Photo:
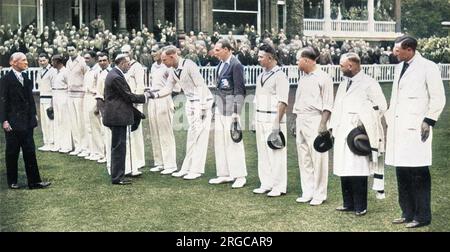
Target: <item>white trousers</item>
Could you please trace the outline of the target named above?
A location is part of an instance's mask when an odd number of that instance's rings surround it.
[[[205,169],[205,164],[207,155],[208,143],[209,138],[212,115],[211,109],[212,99],[208,105],[206,116],[202,121],[201,116],[201,111],[200,102],[198,101],[190,102],[192,101],[187,101],[185,105],[185,109],[189,126],[187,134],[186,150],[186,154],[180,171],[184,172],[197,173],[204,173]]]
[[[88,138],[86,137],[85,130],[86,126],[84,118],[84,98],[76,97],[68,97],[68,109],[70,120],[71,131],[75,150],[87,151],[88,143]]]
[[[86,125],[85,134],[88,140],[88,152],[102,157],[104,156],[104,143],[102,137],[102,127],[100,119],[100,115],[95,115],[94,112],[97,109],[96,100],[92,94],[87,94],[84,98],[84,109],[85,123]]]
[[[216,169],[218,177],[230,177],[234,178],[243,177],[247,176],[247,170],[246,166],[244,145],[242,139],[239,143],[235,143],[231,138],[230,130],[233,119],[231,116],[226,116],[222,115],[216,111],[215,115],[214,136],[215,155],[216,161]]]
[[[139,169],[145,166],[145,157],[144,142],[143,131],[142,120],[139,126],[135,131],[128,130],[132,128],[129,125],[128,127],[127,132],[126,155],[125,174],[134,173]],[[140,111],[143,112],[143,105],[140,104],[135,107]]]
[[[55,146],[61,150],[69,151],[72,150],[72,139],[71,132],[70,117],[68,109],[68,96],[66,90],[53,90],[53,100],[54,116],[54,120]]]
[[[176,159],[176,146],[175,137],[173,131],[173,125],[174,105],[171,97],[167,96],[160,99],[153,100],[149,100],[148,104],[148,108],[150,131],[154,161],[155,166],[164,166],[164,169],[173,168],[177,168]]]
[[[48,118],[46,110],[52,106],[52,98],[40,98],[40,118],[41,128],[43,135],[43,140],[44,146],[53,146],[54,144],[54,120],[51,120]]]
[[[275,150],[270,148],[267,143],[267,139],[272,132],[272,123],[266,123],[255,121],[257,149],[258,153],[258,174],[261,184],[261,188],[268,190],[276,190],[282,193],[286,193],[287,187],[287,146],[282,149]],[[280,129],[287,139],[287,131],[285,122],[280,124]]]
[[[328,172],[328,152],[322,153],[316,151],[313,146],[315,138],[318,136],[318,130],[321,120],[321,114],[307,115],[298,114],[296,121],[296,141],[298,156],[298,162],[300,173],[302,197],[318,200],[326,200],[327,196]]]
[[[103,122],[101,123],[102,127],[102,132],[103,142],[105,147],[104,148],[105,152],[104,153],[107,163],[106,161],[106,166],[109,176],[111,173],[111,151],[112,139],[112,135],[111,131],[109,127],[103,126]]]

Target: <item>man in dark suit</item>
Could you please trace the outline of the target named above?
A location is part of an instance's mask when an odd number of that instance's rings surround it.
[[[130,68],[130,57],[126,54],[119,54],[115,60],[115,67],[108,74],[105,80],[104,99],[104,107],[103,124],[111,129],[112,136],[111,153],[111,175],[112,183],[122,185],[131,184],[131,181],[124,179],[125,171],[126,147],[127,126],[134,124],[136,117],[135,115],[140,116],[140,112],[133,108],[133,103],[144,103],[153,95],[149,92],[145,92],[144,95],[137,95],[132,93],[124,75]]]
[[[221,61],[217,69],[217,89],[215,97],[216,106],[215,117],[215,150],[217,177],[209,181],[210,184],[219,184],[234,181],[232,188],[240,188],[245,186],[247,173],[246,167],[244,146],[242,140],[236,143],[231,139],[230,130],[232,123],[239,122],[239,115],[243,105],[245,95],[244,72],[243,66],[239,60],[232,54],[232,47],[229,41],[222,39],[217,42],[214,48],[215,56]]]
[[[33,130],[37,125],[36,108],[32,93],[33,85],[31,80],[23,73],[28,67],[28,63],[25,54],[18,52],[11,55],[10,60],[10,64],[12,68],[7,74],[0,79],[0,121],[5,132],[6,146],[5,154],[6,158],[7,180],[9,188],[14,189],[19,189],[20,187],[17,182],[18,176],[18,159],[21,148],[22,150],[29,189],[37,189],[49,187],[50,182],[42,182],[38,168],[35,151],[35,145],[33,137]]]

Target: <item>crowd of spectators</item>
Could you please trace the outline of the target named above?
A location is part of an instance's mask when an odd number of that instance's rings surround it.
[[[25,27],[6,25],[0,25],[0,67],[9,67],[9,56],[15,52],[22,52],[26,54],[30,67],[38,66],[37,58],[40,53],[67,55],[66,48],[67,44],[71,42],[76,44],[80,52],[87,51],[106,52],[112,57],[119,51],[122,45],[128,44],[132,47],[135,59],[147,67],[151,67],[153,60],[151,54],[152,50],[156,50],[157,46],[172,44],[180,48],[182,56],[192,60],[201,66],[215,66],[220,62],[213,55],[213,46],[221,37],[229,39],[235,48],[234,53],[244,65],[257,65],[257,45],[263,42],[273,44],[277,49],[279,61],[282,65],[296,65],[296,54],[299,49],[306,46],[316,47],[321,53],[317,63],[322,65],[339,64],[340,55],[349,52],[356,52],[361,56],[363,64],[397,64],[396,58],[392,54],[391,47],[372,46],[367,42],[362,40],[352,41],[347,40],[338,42],[330,38],[306,37],[295,36],[288,38],[282,29],[278,32],[265,30],[260,35],[256,32],[255,27],[247,24],[237,28],[232,26],[228,31],[224,30],[227,24],[215,24],[215,31],[210,35],[200,32],[196,34],[192,31],[184,35],[184,39],[178,39],[175,26],[169,22],[162,23],[159,21],[151,30],[144,25],[142,30],[133,29],[127,33],[114,33],[98,25],[102,21],[98,20],[87,25],[82,25],[79,29],[67,23],[61,29],[53,21],[50,26],[45,26],[42,32],[38,34],[36,26],[30,25]],[[242,31],[243,35],[235,35]]]

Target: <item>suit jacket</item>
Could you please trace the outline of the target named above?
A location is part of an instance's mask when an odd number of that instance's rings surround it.
[[[220,68],[223,62],[220,63],[217,69],[216,94],[215,101],[218,111],[223,115],[229,116],[233,113],[240,113],[243,105],[246,92],[244,81],[244,70],[243,66],[239,60],[235,56],[231,56],[230,65],[224,69],[219,73]]]
[[[137,113],[133,106],[133,103],[145,103],[145,95],[137,95],[132,93],[122,73],[117,68],[113,68],[107,75],[105,81],[104,98],[105,102],[104,107],[103,124],[108,127],[115,126],[123,126],[132,125],[134,122],[134,114]]]
[[[23,72],[22,74],[24,78],[24,85],[21,84],[12,70],[10,70],[7,74],[0,79],[0,122],[2,125],[5,120],[9,122],[13,130],[22,131],[31,129],[37,126],[36,111],[36,106],[34,100],[32,91],[33,89],[33,83]]]

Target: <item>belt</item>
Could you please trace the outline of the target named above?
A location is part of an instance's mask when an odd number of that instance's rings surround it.
[[[199,99],[192,99],[188,101],[192,102],[198,102],[201,100]],[[209,98],[205,101],[209,101],[213,100],[213,98]]]
[[[257,109],[256,111],[262,113],[275,114],[278,112],[274,111],[265,111]]]
[[[52,90],[67,90],[67,88],[52,88]]]
[[[44,95],[40,96],[41,99],[52,99],[52,96]]]

